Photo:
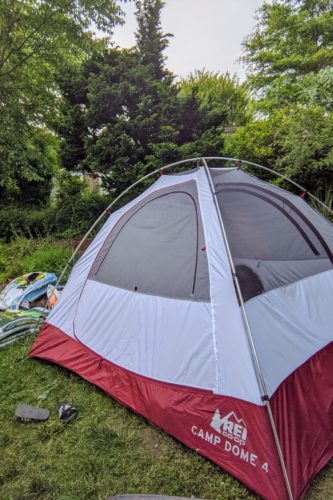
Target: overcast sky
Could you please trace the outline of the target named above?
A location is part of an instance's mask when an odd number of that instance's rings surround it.
[[[241,43],[245,36],[252,32],[255,22],[255,12],[264,0],[166,0],[166,5],[162,14],[162,28],[164,33],[171,33],[175,36],[170,39],[170,44],[166,52],[168,68],[177,75],[184,77],[195,70],[204,68],[211,71],[237,73],[242,81],[245,77],[245,69],[241,63],[236,61],[241,55]],[[126,13],[126,25],[115,28],[114,39],[115,45],[125,48],[132,47],[135,43],[134,33],[136,29],[136,22],[134,14],[135,8],[132,2],[123,5],[123,9]]]

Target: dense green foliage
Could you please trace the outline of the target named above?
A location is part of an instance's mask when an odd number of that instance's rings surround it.
[[[319,192],[320,196],[324,196],[324,192],[332,184],[333,174],[333,114],[326,114],[320,106],[314,106],[306,108],[296,105],[287,111],[281,110],[272,112],[269,116],[252,121],[244,127],[240,127],[232,136],[228,137],[225,152],[229,154],[265,165],[290,177],[311,191]]]
[[[253,34],[248,36],[244,43],[244,59],[249,69],[249,80],[240,86],[236,76],[213,74],[205,70],[197,71],[176,84],[166,68],[163,52],[168,42],[168,35],[163,35],[160,25],[160,12],[164,2],[154,0],[137,1],[137,17],[138,21],[137,46],[131,50],[109,50],[103,56],[95,57],[80,69],[81,73],[67,77],[75,84],[65,107],[68,119],[68,128],[61,131],[63,164],[66,168],[98,172],[109,192],[116,195],[143,174],[166,163],[193,156],[227,155],[259,162],[284,173],[324,198],[332,173],[332,100],[333,80],[332,61],[333,13],[331,1],[289,0],[263,4],[258,13],[257,25]],[[224,134],[231,127],[238,129],[234,134]]]
[[[250,98],[245,85],[240,85],[236,75],[230,76],[227,72],[225,75],[202,70],[196,71],[187,78],[182,80],[178,87],[178,105],[180,112],[180,147],[181,157],[200,156],[221,156],[224,149],[224,131],[226,127],[240,126],[246,124],[251,116]]]
[[[147,54],[140,52],[145,50],[145,44],[141,42],[135,50],[109,50],[102,56],[86,63],[79,74],[69,74],[63,85],[67,88],[64,126],[58,131],[62,137],[62,161],[65,168],[99,173],[109,193],[116,195],[144,174],[163,165],[189,156],[218,155],[222,153],[224,144],[223,130],[227,126],[247,123],[251,114],[248,107],[249,96],[244,86],[240,85],[236,77],[199,71],[177,84],[173,84],[173,78],[163,65],[163,58],[159,52],[153,57],[151,46]],[[147,28],[141,19],[141,31],[137,35],[138,42],[145,35]],[[160,33],[159,51],[166,43],[165,37]]]
[[[306,100],[306,95],[311,96],[322,84],[324,92],[326,84],[331,88],[333,80],[331,71],[333,63],[332,39],[333,35],[333,12],[331,0],[285,0],[276,2],[265,2],[259,10],[256,29],[244,42],[245,54],[244,59],[250,68],[249,81],[256,91],[265,110],[295,103],[295,100]]]
[[[176,94],[170,83],[169,75],[164,76],[159,80],[154,80],[151,75],[150,66],[142,63],[140,54],[136,51],[110,51],[99,66],[99,73],[90,76],[88,87],[89,104],[87,108],[87,120],[90,132],[85,142],[86,154],[84,168],[100,173],[108,190],[118,193],[147,171],[173,159],[177,133],[175,129],[174,113]]]
[[[109,203],[105,195],[90,191],[84,182],[77,178],[64,174],[58,178],[56,191],[52,204],[42,210],[32,209],[10,205],[0,209],[0,240],[8,242],[19,236],[31,238],[38,238],[53,235],[53,237],[62,239],[71,238],[80,238],[89,228]]]
[[[248,67],[248,81],[240,85],[236,76],[214,74],[204,70],[196,71],[177,83],[166,67],[164,52],[171,35],[163,33],[160,20],[164,2],[160,0],[135,0],[137,21],[136,46],[129,50],[106,48],[114,25],[121,22],[121,0],[106,2],[54,0],[48,2],[33,0],[27,2],[0,0],[0,145],[0,206],[10,207],[7,215],[0,208],[0,237],[8,237],[16,219],[33,235],[53,229],[47,220],[50,213],[55,232],[69,220],[75,225],[74,232],[85,228],[85,214],[80,207],[78,216],[67,217],[72,208],[59,202],[56,217],[48,205],[52,178],[58,175],[60,165],[67,171],[89,172],[99,176],[108,192],[114,196],[145,173],[166,163],[192,156],[224,154],[256,161],[281,171],[323,196],[332,175],[333,16],[332,0],[282,0],[264,3],[257,13],[257,26],[244,42],[244,60]],[[91,28],[104,32],[105,39],[95,39]],[[36,215],[37,207],[44,207],[45,217]],[[231,127],[238,129],[235,134],[225,133]]]
[[[32,240],[31,238],[18,237],[9,244],[0,243],[0,284],[8,281],[28,272],[42,271],[43,272],[54,272],[59,276],[70,256],[73,251],[68,243],[63,242],[53,243],[46,239],[43,240],[39,239]]]
[[[159,1],[146,0],[142,2],[136,2],[138,23],[137,40],[137,47],[131,50],[109,50],[99,57],[95,57],[83,66],[80,73],[69,75],[66,85],[72,90],[66,96],[66,105],[64,109],[68,125],[59,131],[62,138],[62,161],[65,168],[75,168],[90,172],[98,172],[102,179],[106,188],[112,193],[117,194],[145,172],[174,158],[176,148],[177,132],[176,121],[177,89],[172,84],[173,77],[164,67],[163,49],[167,46],[167,36],[163,35],[160,25],[160,13],[163,3]],[[77,86],[73,89],[73,83],[79,81],[80,93]]]
[[[163,35],[160,25],[160,13],[163,3],[158,0],[148,0],[136,3],[138,20],[137,47],[132,50],[106,50],[103,54],[95,55],[78,70],[74,68],[63,77],[61,84],[64,91],[63,119],[58,130],[59,134],[62,138],[61,157],[64,168],[97,173],[103,180],[105,187],[112,193],[118,193],[130,184],[135,178],[159,163],[173,159],[177,134],[175,127],[176,89],[172,84],[173,77],[164,67],[163,49],[167,46],[167,36]]]
[[[333,5],[331,0],[286,0],[271,3],[265,2],[259,10],[256,29],[244,42],[245,55],[244,59],[249,69],[249,84],[255,93],[257,114],[255,119],[239,129],[227,142],[226,152],[249,160],[256,161],[286,174],[310,190],[315,191],[323,198],[332,184],[333,174],[333,141],[332,137],[333,115],[332,101],[333,79]]]
[[[111,34],[113,26],[120,21],[121,10],[115,1],[80,0],[73,2],[66,0],[0,0],[0,197],[2,203],[12,202],[41,204],[46,201],[49,194],[49,184],[58,164],[57,158],[58,142],[52,132],[52,124],[57,116],[61,102],[57,77],[69,68],[78,65],[98,47],[105,47],[105,41],[98,42],[93,40],[90,31],[92,23],[107,36]]]

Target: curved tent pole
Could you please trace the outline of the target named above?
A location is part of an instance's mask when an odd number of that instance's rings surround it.
[[[251,166],[271,173],[277,177],[285,180],[293,185],[299,189],[318,203],[323,207],[330,213],[333,214],[333,209],[332,209],[324,203],[317,197],[307,190],[305,188],[288,177],[279,172],[277,172],[269,168],[256,163],[245,160],[241,160],[236,158],[220,157],[205,157],[204,160],[219,160],[230,161],[244,163]]]
[[[103,218],[118,201],[133,188],[145,180],[163,171],[176,166],[192,162],[197,162],[197,166],[202,160],[201,156],[200,157],[192,158],[175,162],[162,167],[151,172],[142,177],[135,182],[127,188],[107,206],[104,210],[88,230],[79,243],[73,252],[71,256],[65,265],[61,273],[54,286],[54,290],[57,288],[69,266],[88,237],[95,228]],[[33,333],[34,335],[39,327],[40,327],[41,321],[46,310],[47,302],[42,310],[42,314],[36,323],[35,329],[34,329]]]
[[[81,247],[93,230],[113,206],[126,194],[133,188],[143,181],[160,172],[179,165],[183,165],[187,163],[196,162],[199,167],[200,162],[202,163],[211,160],[221,160],[226,161],[241,162],[269,172],[277,176],[286,180],[304,192],[305,192],[331,213],[333,214],[333,211],[315,196],[300,185],[290,179],[282,174],[261,165],[245,160],[240,160],[236,158],[220,157],[197,157],[188,159],[177,161],[155,170],[142,177],[127,188],[116,198],[109,204],[89,229],[77,246],[65,266],[55,286],[56,287],[58,286],[66,271]]]
[[[271,407],[267,389],[255,344],[244,302],[234,262],[232,256],[224,224],[219,206],[210,172],[205,158],[202,159],[203,164],[215,206],[229,262],[236,291],[236,293],[240,303],[245,327],[252,356],[263,402],[264,402],[267,409],[270,423],[280,462],[289,499],[293,500],[293,496],[289,479],[282,451]]]
[[[305,193],[331,213],[333,214],[333,210],[306,189],[286,176],[269,168],[250,161],[226,157],[196,157],[169,164],[153,171],[139,179],[127,188],[109,204],[88,230],[75,249],[67,262],[56,283],[55,288],[58,286],[66,271],[81,247],[88,237],[98,224],[114,205],[126,194],[133,188],[145,180],[163,171],[179,165],[183,165],[187,163],[196,162],[198,167],[202,163],[204,167],[212,194],[227,251],[229,262],[231,268],[237,294],[239,298],[253,358],[256,369],[258,380],[266,406],[283,473],[289,499],[293,500],[293,497],[282,451],[279,440],[267,390],[255,345],[251,329],[247,315],[239,283],[227,238],[223,222],[216,198],[208,165],[206,160],[218,160],[238,162],[244,163],[253,167],[270,172],[274,175],[287,181]],[[40,324],[38,319],[34,332],[36,332]],[[46,304],[42,312],[44,313],[46,309]]]
[[[68,267],[88,237],[102,219],[119,200],[132,189],[139,184],[145,180],[160,172],[179,165],[187,163],[201,160],[201,156],[197,158],[194,158],[183,160],[169,164],[165,166],[155,170],[149,173],[142,177],[127,188],[117,197],[110,203],[96,220],[88,230],[81,240],[69,259],[66,264],[55,286],[58,286]]]

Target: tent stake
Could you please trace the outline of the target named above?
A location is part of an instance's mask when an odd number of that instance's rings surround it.
[[[213,183],[206,159],[202,157],[202,162],[204,167],[216,210],[229,262],[233,278],[236,291],[240,304],[246,331],[255,367],[260,390],[262,397],[268,412],[268,415],[278,454],[287,491],[290,500],[293,500],[293,496],[283,455],[272,411],[265,381],[255,345],[254,340],[245,306],[236,271],[232,256],[221,213],[218,203]]]

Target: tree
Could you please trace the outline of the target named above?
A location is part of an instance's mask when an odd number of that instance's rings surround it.
[[[333,173],[333,113],[327,114],[319,105],[306,108],[300,107],[292,109],[287,119],[286,125],[281,132],[280,144],[284,154],[277,158],[277,168],[284,172],[295,179],[309,190],[317,192],[320,196],[324,197],[327,189],[332,185]]]
[[[71,2],[67,0],[0,0],[0,104],[1,108],[0,127],[0,148],[3,153],[0,158],[1,190],[2,200],[24,200],[24,194],[28,191],[36,191],[36,201],[41,190],[36,189],[36,184],[46,183],[42,192],[47,192],[47,185],[52,175],[56,162],[55,154],[58,148],[54,146],[55,138],[50,131],[50,127],[58,113],[61,101],[58,80],[58,75],[67,68],[82,61],[97,43],[93,41],[89,32],[93,23],[109,36],[115,23],[120,21],[121,10],[115,1],[105,2],[86,0]],[[34,190],[30,190],[29,185],[33,181]],[[37,166],[35,159],[39,158]]]
[[[333,17],[332,0],[283,0],[271,3],[265,2],[258,11],[257,24],[254,33],[245,39],[244,44],[245,54],[243,59],[248,66],[250,84],[262,101],[262,105],[265,110],[276,108],[293,103],[310,78],[320,78],[323,71],[327,73],[327,69],[332,70],[333,62],[332,42],[333,38]]]
[[[196,155],[220,155],[224,145],[224,129],[229,126],[237,126],[244,125],[251,117],[250,104],[250,99],[245,85],[240,85],[236,75],[213,73],[203,70],[196,72],[180,82],[178,95],[180,107],[180,116],[179,125],[181,150],[185,156]]]
[[[160,19],[162,10],[165,4],[163,0],[136,0],[136,16],[138,27],[136,35],[137,48],[142,64],[148,66],[153,78],[157,80],[163,79],[167,74],[165,67],[165,59],[163,52],[168,46],[168,38],[172,36],[171,34],[163,34],[162,32]]]
[[[52,133],[42,128],[36,127],[26,122],[24,116],[17,109],[16,114],[3,112],[0,116],[0,194],[1,204],[15,203],[26,204],[36,204],[40,205],[46,202],[49,196],[51,187],[51,179],[57,165],[58,147],[58,141]]]
[[[286,124],[286,117],[284,112],[276,111],[268,116],[260,119],[252,120],[244,126],[240,127],[232,135],[226,135],[224,152],[226,156],[229,156],[255,162],[273,169],[277,168],[277,160],[283,153],[280,142],[281,140],[281,129],[287,128],[290,124]]]
[[[105,185],[110,192],[117,194],[148,171],[174,159],[177,149],[176,111],[177,107],[177,90],[172,84],[173,77],[164,67],[163,49],[166,45],[166,36],[160,31],[160,13],[163,3],[158,0],[146,0],[137,3],[138,28],[137,37],[138,46],[130,50],[121,50],[113,49],[105,52],[103,59],[96,63],[97,70],[89,75],[88,84],[87,126],[89,131],[85,138],[85,158],[82,165],[83,169],[101,176]]]
[[[253,161],[271,168],[284,174],[300,184],[310,191],[316,191],[318,195],[325,197],[326,190],[330,187],[333,176],[333,113],[328,114],[319,106],[308,107],[294,106],[287,114],[284,109],[275,111],[267,117],[255,120],[237,130],[235,134],[227,138],[225,153],[233,156]]]
[[[264,164],[287,175],[310,190],[315,190],[323,197],[333,171],[332,115],[333,65],[333,17],[332,0],[281,0],[271,3],[265,2],[258,12],[257,25],[253,33],[244,42],[245,55],[243,60],[248,64],[249,74],[249,84],[255,92],[257,113],[254,121],[238,129],[235,134],[227,139],[226,152],[230,154]]]
[[[59,64],[59,57],[62,61],[69,52],[74,50],[74,56],[82,52],[82,46],[86,48],[89,44],[91,39],[89,33],[92,23],[106,34],[110,35],[115,24],[121,22],[121,10],[115,0],[111,0],[107,2],[90,0],[79,0],[75,2],[70,2],[66,0],[1,0],[0,19],[0,79],[7,78],[32,59],[37,59],[41,62],[46,61],[54,65]]]

